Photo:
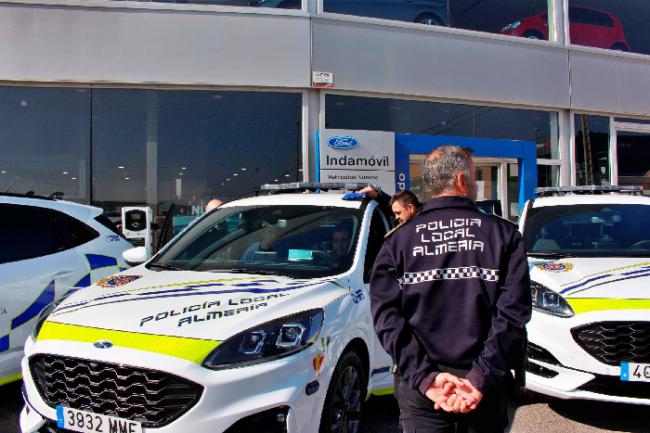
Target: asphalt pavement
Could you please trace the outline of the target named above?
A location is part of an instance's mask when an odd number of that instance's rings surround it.
[[[565,401],[548,399],[538,395],[518,396],[509,407],[510,422],[509,433],[590,433],[613,432],[650,433],[650,406],[637,406],[586,401]],[[398,433],[398,407],[392,396],[370,398],[365,409],[365,424],[361,433]],[[20,392],[20,381],[0,388],[0,433],[18,433],[18,416],[22,403]]]

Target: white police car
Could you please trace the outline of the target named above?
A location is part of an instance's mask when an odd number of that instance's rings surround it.
[[[363,403],[368,394],[392,392],[391,360],[380,346],[373,329],[369,306],[368,285],[370,271],[390,224],[375,202],[367,199],[345,200],[342,192],[311,192],[266,195],[232,202],[200,218],[149,261],[77,293],[43,315],[27,344],[23,367],[26,403],[20,418],[22,432],[119,432],[266,433],[357,432]],[[321,190],[332,185],[288,184],[284,189]]]
[[[133,246],[112,230],[110,222],[98,208],[52,199],[10,194],[0,194],[0,283],[0,385],[20,379],[20,361],[23,355],[23,346],[39,314],[45,307],[61,297],[73,287],[84,287],[102,278],[126,268],[120,253]]]
[[[526,387],[534,391],[564,399],[585,399],[650,405],[650,223],[650,197],[640,195],[640,187],[574,187],[541,189],[541,197],[528,204],[520,223],[529,257],[534,311],[528,330],[529,341]]]

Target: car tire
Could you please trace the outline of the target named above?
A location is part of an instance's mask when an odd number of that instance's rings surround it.
[[[613,45],[612,45],[611,49],[614,50],[625,52],[629,52],[629,48],[625,45],[621,43],[617,43]]]
[[[544,38],[542,34],[537,31],[533,30],[529,30],[529,31],[524,32],[522,36],[529,39],[543,40]]]
[[[361,415],[367,392],[367,374],[359,355],[353,351],[348,351],[340,359],[335,369],[330,382],[322,412],[319,433],[357,433],[361,431]]]
[[[445,25],[441,19],[437,15],[429,13],[425,13],[420,15],[415,18],[414,23],[415,23],[434,26],[441,26]]]

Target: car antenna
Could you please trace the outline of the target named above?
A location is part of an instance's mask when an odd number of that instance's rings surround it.
[[[5,193],[8,193],[15,182],[18,178],[17,176],[14,176],[12,180],[10,182],[6,190],[5,189]]]

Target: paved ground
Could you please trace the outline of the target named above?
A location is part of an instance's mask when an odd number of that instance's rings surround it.
[[[510,416],[511,420],[510,433],[590,433],[613,432],[650,433],[650,407],[609,404],[581,401],[566,401],[548,400],[539,396],[531,396],[524,398],[519,398],[510,406]],[[370,399],[366,409],[367,422],[362,433],[397,433],[398,410],[394,399],[390,396]],[[0,387],[0,433],[18,433],[17,417],[21,406],[20,382]]]

